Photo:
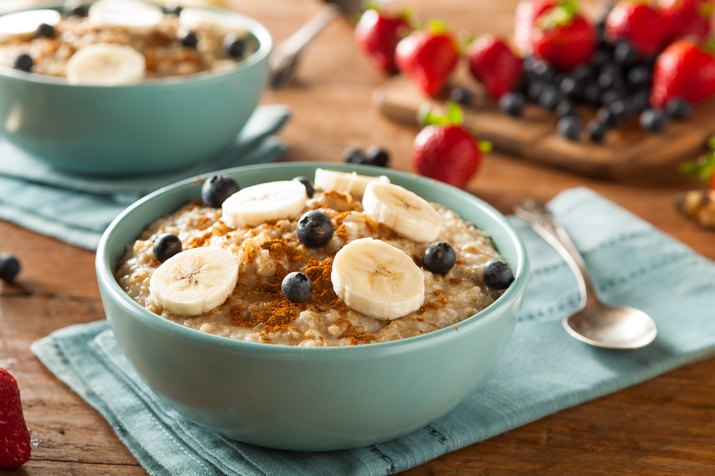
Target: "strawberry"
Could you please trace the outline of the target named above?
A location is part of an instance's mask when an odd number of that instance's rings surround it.
[[[392,15],[373,9],[369,9],[364,12],[356,26],[354,33],[356,41],[379,69],[386,74],[393,74],[398,70],[395,61],[395,50],[398,43],[410,30],[410,25],[405,15]]]
[[[398,43],[396,50],[396,61],[399,69],[414,81],[422,91],[428,95],[433,96],[439,92],[456,66],[458,58],[458,51],[456,43],[452,36],[446,31],[444,23],[432,22],[426,30],[413,32]]]
[[[476,40],[469,49],[468,54],[469,70],[476,80],[483,84],[491,96],[497,99],[513,89],[522,76],[523,62],[502,39],[492,36],[485,36]]]
[[[529,40],[532,28],[537,18],[546,10],[558,4],[557,0],[521,0],[517,6],[515,16],[514,43],[522,54],[526,54],[530,51]]]
[[[672,42],[677,39],[691,37],[697,40],[703,40],[707,39],[710,33],[711,27],[710,21],[713,13],[713,0],[660,0],[659,4],[662,16],[665,18],[669,28],[668,40]]]
[[[558,69],[569,71],[591,59],[596,46],[597,37],[595,27],[578,13],[578,8],[574,2],[564,2],[543,11],[537,18],[531,32],[529,43],[532,53]]]
[[[31,452],[30,437],[23,415],[18,386],[14,377],[4,369],[0,367],[0,469],[11,469],[19,467],[29,460]]]
[[[657,58],[654,66],[653,77],[653,84],[651,92],[651,104],[661,109],[671,98],[680,97],[692,103],[698,102],[708,98],[715,94],[715,57],[711,51],[700,47],[690,40],[678,40],[666,48]]]
[[[610,41],[621,40],[626,40],[643,56],[649,56],[657,53],[666,41],[669,29],[666,18],[655,8],[645,3],[636,3],[622,2],[615,5],[606,18],[606,36]]]
[[[470,132],[462,126],[462,112],[455,103],[450,103],[448,107],[447,116],[439,116],[428,112],[425,118],[426,125],[415,138],[413,161],[415,169],[419,174],[447,183],[456,187],[463,187],[478,170],[481,163],[481,152],[489,150],[489,143],[479,143]]]

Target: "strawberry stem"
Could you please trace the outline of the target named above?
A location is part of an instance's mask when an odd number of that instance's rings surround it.
[[[425,29],[429,32],[435,35],[439,35],[445,33],[447,30],[447,24],[445,21],[436,19],[428,22]]]
[[[542,30],[548,30],[563,27],[570,24],[579,11],[578,6],[574,1],[566,1],[551,8],[544,13],[537,22],[537,27]]]
[[[492,151],[493,149],[493,144],[489,141],[481,140],[477,140],[478,147],[481,152],[484,153],[488,153]]]
[[[710,181],[715,173],[715,136],[711,136],[708,141],[708,145],[709,149],[708,153],[702,156],[695,161],[683,163],[680,168],[683,173],[695,177],[704,181]]]
[[[460,107],[454,102],[451,101],[447,103],[447,108],[445,113],[441,114],[435,111],[429,102],[425,102],[420,108],[418,114],[418,119],[421,124],[425,126],[433,125],[442,127],[451,126],[459,126],[463,124],[463,113]]]

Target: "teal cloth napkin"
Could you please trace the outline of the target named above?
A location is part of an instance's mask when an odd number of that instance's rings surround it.
[[[102,233],[113,219],[132,202],[152,191],[182,179],[233,166],[277,161],[286,149],[284,143],[272,136],[281,129],[289,117],[289,109],[281,104],[258,107],[234,142],[219,154],[204,159],[188,168],[164,174],[113,178],[85,177],[62,172],[54,169],[12,145],[0,136],[0,219],[9,221],[21,226],[83,248],[95,250]]]
[[[531,279],[516,332],[490,378],[451,413],[413,433],[388,442],[354,450],[321,453],[289,452],[262,448],[229,440],[204,430],[158,402],[127,361],[105,321],[64,328],[34,343],[32,349],[47,367],[103,415],[136,458],[150,473],[159,475],[202,474],[282,475],[389,474],[413,467],[438,456],[485,439],[556,412],[643,381],[674,368],[715,354],[715,264],[586,188],[565,191],[549,204],[557,220],[571,233],[592,272],[599,294],[608,302],[636,306],[651,314],[658,326],[659,335],[651,346],[637,351],[613,351],[589,347],[568,336],[559,321],[574,310],[578,302],[576,281],[561,258],[519,218],[509,218],[525,242],[532,265]]]

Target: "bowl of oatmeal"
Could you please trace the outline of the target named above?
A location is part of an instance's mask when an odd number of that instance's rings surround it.
[[[268,73],[268,60],[272,45],[270,34],[259,22],[239,14],[223,10],[195,8],[168,10],[137,0],[101,0],[89,6],[67,9],[60,7],[21,11],[0,15],[0,125],[4,138],[14,146],[56,168],[79,174],[104,176],[133,175],[176,170],[221,152],[229,146],[254,110],[261,96]]]
[[[96,267],[103,305],[117,339],[137,371],[158,396],[193,421],[229,437],[254,444],[281,449],[320,451],[359,447],[394,438],[417,429],[451,410],[487,376],[513,333],[528,278],[528,263],[523,244],[503,216],[479,199],[456,188],[405,173],[375,167],[328,164],[296,163],[241,167],[166,187],[132,205],[107,229],[97,250]]]

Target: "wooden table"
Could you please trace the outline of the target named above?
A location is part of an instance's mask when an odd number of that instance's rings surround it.
[[[445,456],[412,470],[410,474],[519,473],[586,474],[635,473],[714,474],[715,466],[715,359],[676,370],[637,386],[563,412]],[[103,318],[93,267],[93,254],[0,221],[0,250],[15,253],[22,261],[21,287],[0,286],[0,365],[9,367],[20,382],[26,419],[36,445],[32,459],[18,474],[144,474],[104,420],[92,409],[48,372],[30,352],[30,342],[64,326]],[[346,145],[382,144],[392,150],[394,167],[409,170],[414,131],[387,122],[371,106],[371,91],[382,79],[359,52],[346,22],[332,24],[304,58],[299,79],[291,88],[266,94],[265,102],[290,104],[295,114],[281,136],[290,145],[286,160],[339,161]],[[516,158],[493,153],[485,161],[481,174],[469,184],[468,189],[508,213],[515,203],[529,196],[547,200],[563,189],[587,185],[711,258],[715,258],[715,236],[680,217],[673,209],[674,194],[693,185],[671,174],[670,179],[643,179],[637,183],[621,184],[599,182],[527,164]],[[492,32],[510,35],[515,1],[423,0],[411,2],[422,19],[437,16],[448,20],[454,28],[475,33]],[[309,0],[238,1],[242,10],[264,22],[280,41],[316,11],[319,5]]]

